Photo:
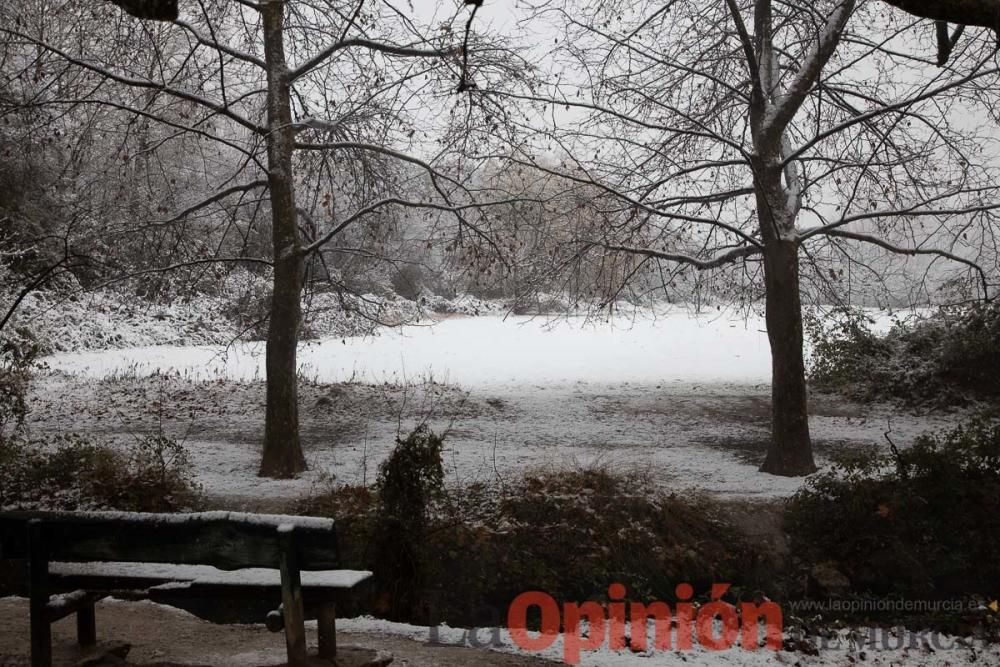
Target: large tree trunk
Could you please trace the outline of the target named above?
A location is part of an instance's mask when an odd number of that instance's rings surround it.
[[[283,43],[283,22],[284,2],[261,3],[268,84],[268,126],[267,147],[274,261],[273,287],[266,352],[266,377],[267,393],[265,438],[259,475],[273,477],[290,477],[306,469],[299,436],[297,385],[297,348],[300,319],[303,262],[296,215],[293,168],[292,162],[294,135],[292,124],[289,88]]]
[[[760,471],[785,476],[805,475],[815,471],[808,422],[807,390],[805,376],[797,236],[795,230],[795,219],[801,204],[799,185],[795,174],[786,170],[783,149],[785,127],[773,127],[772,102],[778,79],[778,68],[773,49],[771,2],[757,2],[755,6],[756,70],[760,80],[753,90],[749,112],[755,152],[752,162],[757,216],[763,245],[766,321],[772,360],[772,430],[768,451]]]
[[[803,333],[798,260],[798,242],[793,240],[771,239],[764,251],[764,266],[766,289],[766,323],[772,358],[772,437],[766,458],[760,470],[771,474],[793,476],[809,474],[816,470],[812,452],[808,420],[807,390],[803,353]]]
[[[774,142],[759,140],[756,145],[768,150],[754,162],[754,179],[758,218],[763,246],[766,324],[772,359],[772,432],[768,451],[760,471],[785,476],[805,475],[815,471],[808,421],[808,401],[803,350],[803,331],[798,256],[799,244],[795,231],[795,207],[793,194],[783,181],[782,157]]]

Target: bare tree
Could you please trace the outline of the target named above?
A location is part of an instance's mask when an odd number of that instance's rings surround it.
[[[682,270],[715,271],[734,264],[747,284],[760,285],[772,355],[772,442],[761,470],[779,475],[801,475],[815,470],[810,438],[803,352],[801,271],[816,281],[838,280],[838,264],[822,264],[817,257],[843,255],[843,262],[857,261],[857,247],[868,244],[886,252],[952,261],[975,279],[980,296],[988,297],[995,212],[1000,205],[997,175],[987,155],[988,133],[961,121],[961,115],[978,112],[968,93],[976,86],[997,83],[993,35],[949,36],[949,67],[938,70],[921,41],[927,23],[887,9],[882,3],[845,0],[790,4],[761,0],[640,2],[543,2],[536,15],[561,29],[553,53],[564,73],[541,93],[525,91],[519,100],[561,120],[527,125],[535,140],[520,148],[514,159],[574,183],[600,188],[610,220],[600,233],[578,244],[580,257],[590,253],[635,255],[668,282]],[[563,155],[567,166],[553,170],[536,156]]]
[[[416,133],[420,114],[443,104],[455,108],[466,99],[455,94],[457,85],[515,72],[521,65],[498,45],[486,45],[471,71],[461,43],[467,15],[461,11],[433,29],[424,27],[391,4],[325,0],[216,1],[196,3],[184,17],[174,17],[169,3],[133,1],[117,3],[132,13],[173,23],[136,23],[103,14],[118,30],[106,41],[86,38],[83,26],[66,23],[57,31],[33,30],[31,21],[6,21],[0,31],[5,40],[33,48],[64,71],[85,74],[94,85],[86,96],[78,90],[46,98],[38,104],[108,107],[167,129],[168,136],[186,136],[218,146],[229,163],[226,177],[205,195],[188,198],[162,219],[132,221],[132,233],[173,226],[220,207],[245,205],[248,200],[265,203],[270,212],[271,257],[232,256],[207,248],[202,256],[149,269],[159,272],[206,262],[260,262],[274,268],[266,352],[267,402],[261,475],[287,477],[306,469],[299,437],[296,352],[301,318],[301,301],[305,262],[346,229],[387,211],[428,207],[455,216],[463,228],[477,234],[473,213],[481,206],[442,165],[442,155],[423,147],[429,132]],[[434,185],[435,198],[421,201],[392,188],[392,162],[418,167]],[[82,1],[62,8],[63,16],[102,16],[102,11]],[[322,201],[301,202],[296,190],[304,186],[310,194],[326,193]],[[457,122],[474,123],[478,112],[470,106]],[[147,153],[159,150],[166,139],[146,146]],[[312,160],[309,155],[331,156]]]

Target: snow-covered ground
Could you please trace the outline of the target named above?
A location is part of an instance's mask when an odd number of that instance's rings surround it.
[[[331,476],[342,482],[370,482],[379,462],[389,453],[396,435],[425,420],[438,431],[447,431],[446,466],[456,481],[516,474],[529,469],[596,464],[641,469],[671,488],[753,496],[785,496],[797,490],[802,480],[775,477],[757,472],[769,433],[769,351],[762,320],[716,311],[699,318],[680,308],[607,322],[570,318],[556,319],[494,316],[448,318],[433,325],[387,330],[378,336],[329,339],[302,345],[302,431],[311,471],[296,480],[269,480],[256,477],[263,417],[261,346],[215,347],[153,347],[54,355],[47,362],[56,372],[38,382],[33,420],[37,428],[122,435],[161,428],[186,443],[201,481],[209,493],[234,499],[235,507],[257,510],[303,495]],[[812,403],[812,428],[820,461],[844,447],[882,446],[890,421],[896,441],[904,443],[919,432],[947,425],[947,417],[897,414],[887,406],[858,406],[834,397],[817,396]]]
[[[504,386],[638,383],[651,385],[664,382],[754,385],[770,381],[770,354],[764,321],[760,315],[713,309],[698,315],[684,306],[665,306],[654,310],[642,309],[608,318],[576,316],[521,316],[489,314],[476,317],[458,316],[381,330],[376,336],[338,336],[302,343],[299,359],[301,375],[319,382],[365,381],[397,383],[428,378],[469,388]],[[171,371],[196,379],[257,380],[264,376],[263,342],[230,345],[192,345],[122,346],[112,349],[55,354],[48,359],[52,368],[99,378],[111,375],[146,375]],[[887,330],[898,314],[870,310],[875,330]]]
[[[760,649],[752,652],[736,648],[710,652],[697,644],[690,650],[664,650],[641,653],[603,649],[582,652],[580,664],[586,667],[661,667],[683,665],[694,667],[762,667],[766,665],[809,667],[854,667],[861,665],[920,667],[1000,665],[1000,646],[985,644],[971,638],[861,628],[840,631],[817,656],[798,651]],[[141,664],[211,664],[220,667],[244,667],[248,665],[281,664],[286,656],[282,635],[268,633],[262,625],[214,625],[196,618],[183,611],[146,601],[128,602],[107,598],[97,605],[100,638],[129,642],[133,646],[129,656]],[[532,667],[563,664],[563,637],[556,637],[551,647],[539,653],[519,651],[505,629],[483,628],[473,631],[442,626],[432,629],[364,617],[337,619],[338,643],[391,651],[396,657],[394,665],[417,667]],[[27,599],[0,598],[0,617],[8,631],[0,634],[0,664],[27,665]],[[56,656],[71,656],[75,640],[73,623],[64,622],[53,625]],[[307,641],[316,644],[315,622],[307,622]],[[23,656],[23,661],[2,662],[7,656]]]
[[[378,464],[390,451],[396,435],[422,420],[447,433],[445,459],[451,481],[510,476],[529,469],[595,464],[652,471],[650,478],[677,490],[759,497],[787,496],[799,488],[803,480],[772,477],[756,471],[769,434],[769,351],[762,321],[719,312],[700,318],[678,309],[613,322],[494,316],[447,318],[435,324],[383,331],[379,336],[329,339],[302,345],[302,433],[311,471],[292,481],[256,477],[263,420],[263,362],[260,346],[150,347],[54,355],[36,385],[30,426],[37,432],[74,430],[127,442],[136,433],[161,429],[186,443],[199,479],[218,506],[250,510],[281,510],[329,481],[371,482]],[[923,636],[882,634],[872,643],[862,629],[839,637],[839,645],[814,656],[798,652],[690,650],[637,653],[604,649],[584,653],[581,664],[605,667],[759,665],[846,666],[861,663],[881,665],[1000,665],[1000,649],[950,637],[934,637],[949,650],[927,646]],[[901,444],[923,430],[944,428],[955,416],[905,414],[884,405],[857,405],[835,397],[813,397],[811,423],[819,460],[848,447],[882,447],[888,426]],[[401,637],[424,643],[433,638],[450,645],[479,646],[497,636],[496,651],[516,652],[506,630],[479,629],[472,644],[466,630],[443,627],[434,630],[363,618],[338,621],[341,631],[372,638],[366,645],[387,645]],[[278,641],[268,648],[247,648],[236,658],[228,645],[210,658],[220,665],[279,659],[283,650]],[[558,661],[563,652],[561,637],[537,657]],[[481,652],[476,664],[514,664],[488,658]],[[888,327],[889,317],[880,317],[879,328]]]
[[[505,386],[561,386],[579,384],[736,383],[753,385],[768,381],[771,366],[764,323],[756,317],[747,320],[727,312],[698,317],[677,308],[663,313],[601,321],[579,317],[565,318],[483,316],[449,318],[437,323],[384,330],[379,336],[336,338],[304,344],[299,357],[302,376],[321,382],[363,381],[396,383],[425,377],[469,388]],[[236,346],[148,347],[54,355],[49,361],[51,368],[100,378],[114,374],[146,375],[170,370],[197,379],[253,380],[264,377],[262,343]]]
[[[690,649],[653,649],[637,652],[628,649],[612,650],[605,641],[599,648],[579,651],[579,665],[586,667],[661,667],[679,665],[701,667],[786,665],[800,667],[828,667],[866,664],[891,666],[990,665],[1000,665],[1000,646],[940,633],[910,632],[902,628],[849,628],[822,639],[812,638],[810,643],[823,642],[822,650],[816,656],[797,651],[774,651],[762,647],[755,650],[743,650],[738,644],[723,650],[707,650],[695,639]],[[542,650],[529,652],[519,647],[505,628],[460,629],[443,626],[428,628],[364,617],[338,621],[338,629],[361,634],[400,636],[423,642],[433,641],[452,646],[488,646],[495,651],[540,657],[556,663],[565,663],[567,639],[576,644],[586,642],[571,635],[549,635],[550,646]],[[651,646],[656,629],[650,621],[648,637]],[[716,637],[721,636],[720,627],[716,621]],[[586,637],[586,624],[581,624],[582,635]]]

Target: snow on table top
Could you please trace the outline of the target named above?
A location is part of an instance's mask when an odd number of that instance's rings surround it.
[[[173,582],[182,582],[199,585],[279,587],[281,583],[279,570],[268,568],[248,568],[231,571],[223,571],[211,566],[157,563],[105,562],[78,563],[74,562],[52,562],[50,572],[61,576],[108,577],[127,579],[162,580]],[[304,571],[300,572],[302,586],[308,588],[351,588],[372,576],[369,571],[342,570]]]

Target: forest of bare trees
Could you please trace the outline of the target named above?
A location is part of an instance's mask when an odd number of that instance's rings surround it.
[[[865,244],[899,255],[925,255],[953,262],[975,297],[988,299],[996,256],[991,251],[999,190],[990,135],[977,132],[967,119],[990,113],[989,89],[996,80],[994,35],[949,33],[946,68],[937,67],[934,48],[923,45],[921,36],[935,33],[928,23],[872,3],[835,2],[789,6],[768,2],[591,3],[542,3],[535,20],[550,21],[559,37],[553,55],[563,70],[584,73],[521,98],[575,116],[578,122],[534,125],[524,130],[566,156],[570,169],[548,169],[522,148],[511,159],[602,190],[615,217],[586,240],[586,252],[632,257],[657,266],[668,282],[681,272],[714,270],[737,262],[735,298],[748,292],[763,295],[773,360],[773,445],[762,469],[779,474],[804,474],[814,469],[809,437],[801,319],[803,278],[834,297],[845,266],[864,264]],[[874,268],[866,281],[879,282],[880,269]]]
[[[171,282],[202,290],[233,269],[266,275],[271,282],[267,314],[267,407],[261,475],[287,477],[306,469],[298,434],[297,360],[303,291],[315,283],[346,294],[376,281],[400,293],[474,291],[524,302],[540,291],[568,293],[573,301],[598,310],[621,299],[691,300],[696,294],[765,311],[772,358],[772,443],[762,470],[785,476],[813,472],[803,347],[802,298],[836,304],[856,290],[903,291],[957,300],[991,299],[997,285],[996,214],[1000,201],[995,125],[998,76],[995,2],[829,1],[799,4],[755,0],[640,2],[561,0],[534,3],[525,21],[550,40],[526,45],[475,20],[481,2],[455,3],[426,23],[388,2],[204,0],[188,2],[4,0],[0,42],[2,260],[14,277],[4,325],[30,291],[126,286],[144,299],[171,298]],[[890,280],[896,256],[921,260]]]

